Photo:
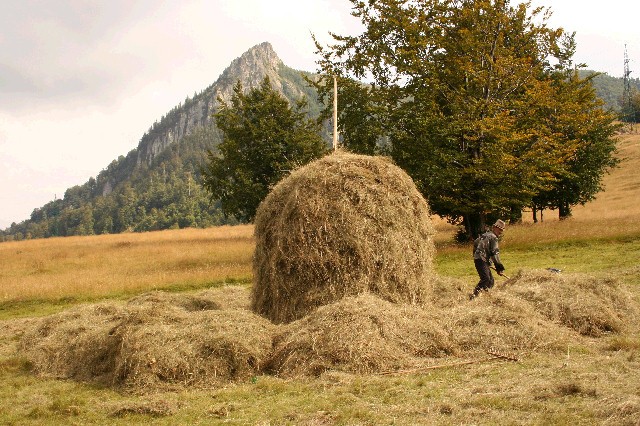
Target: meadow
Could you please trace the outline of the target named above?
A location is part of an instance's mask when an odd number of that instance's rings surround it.
[[[282,379],[265,375],[220,388],[132,394],[94,384],[40,377],[32,373],[29,363],[15,350],[21,333],[33,319],[78,305],[106,301],[125,301],[137,295],[154,290],[185,293],[231,286],[249,288],[252,280],[253,226],[246,225],[199,230],[191,229],[134,234],[60,238],[0,243],[0,423],[5,424],[273,424],[333,425],[338,424],[638,424],[640,420],[640,325],[602,337],[569,342],[564,354],[531,353],[514,363],[480,363],[392,375],[327,374],[317,379]],[[636,304],[640,304],[640,172],[640,135],[621,135],[618,146],[621,165],[605,177],[605,191],[588,205],[576,207],[572,218],[560,222],[555,212],[545,210],[543,222],[532,223],[526,211],[522,224],[509,226],[500,245],[507,276],[522,270],[557,268],[566,273],[582,273],[619,280],[633,295]],[[462,293],[469,293],[477,281],[469,246],[452,243],[456,228],[436,218],[436,272],[456,283]],[[497,277],[498,287],[505,280]]]

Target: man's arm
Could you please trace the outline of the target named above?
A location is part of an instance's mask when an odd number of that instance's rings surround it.
[[[497,238],[493,238],[490,242],[491,257],[495,266],[497,272],[501,275],[505,268],[500,259],[500,253],[499,246]]]

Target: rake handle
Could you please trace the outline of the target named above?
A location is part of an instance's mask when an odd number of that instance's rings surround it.
[[[498,271],[497,270],[495,267],[491,266],[489,267],[494,270],[499,275],[507,279],[510,279],[510,277]]]

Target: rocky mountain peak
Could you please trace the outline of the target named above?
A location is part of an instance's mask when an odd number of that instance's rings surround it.
[[[239,80],[245,89],[258,86],[265,76],[268,76],[273,84],[278,85],[280,79],[278,74],[279,70],[283,63],[274,50],[272,46],[269,42],[264,42],[251,48],[239,57],[232,61],[230,65],[224,70],[218,81],[217,88],[217,96],[226,101],[230,98],[233,92],[233,87]]]
[[[156,127],[143,137],[138,147],[136,165],[145,164],[150,165],[154,158],[169,146],[194,132],[197,128],[205,126],[211,121],[211,116],[219,107],[218,98],[227,103],[231,100],[233,93],[233,88],[239,80],[245,90],[257,87],[267,75],[275,89],[295,99],[299,99],[304,94],[300,87],[299,83],[281,75],[282,70],[287,68],[278,56],[269,42],[263,42],[251,48],[234,60],[223,72],[214,84],[181,106],[173,110],[158,123]],[[111,186],[105,186],[105,194],[111,192]]]

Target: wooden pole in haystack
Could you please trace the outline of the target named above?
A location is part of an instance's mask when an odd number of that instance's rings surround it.
[[[337,115],[338,117],[337,110],[338,106],[337,97],[337,79],[335,75],[333,77],[334,88],[333,105],[333,148],[335,152],[338,147],[338,140],[337,119]]]

